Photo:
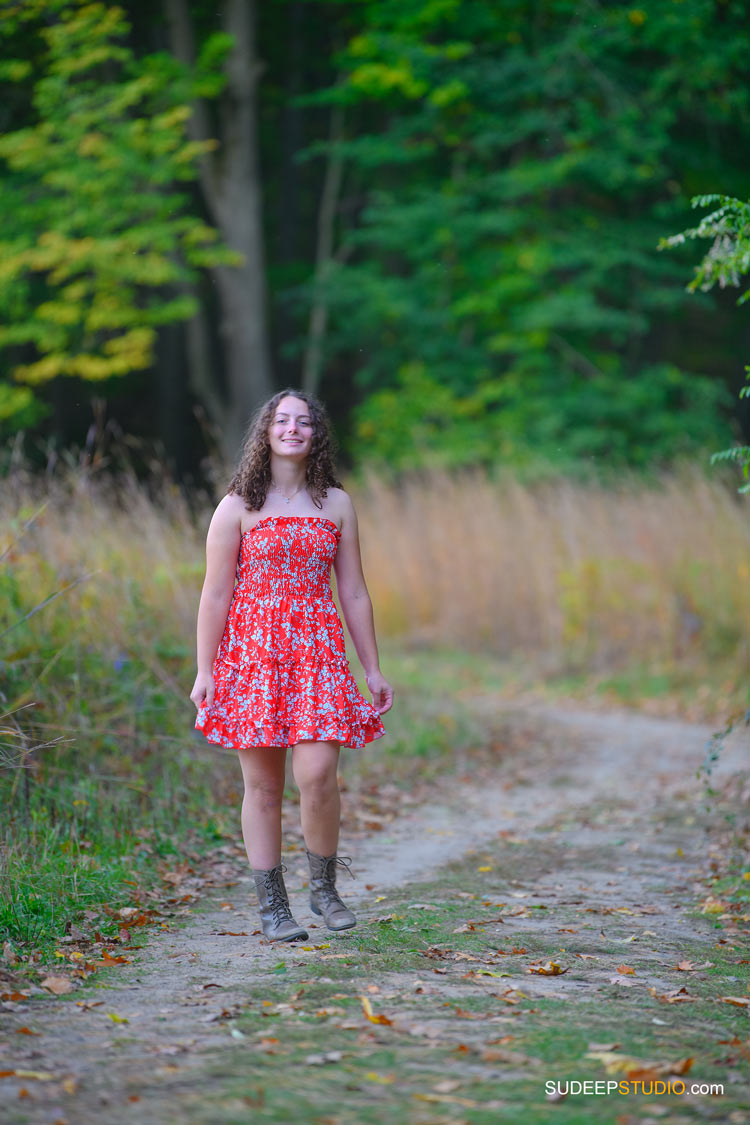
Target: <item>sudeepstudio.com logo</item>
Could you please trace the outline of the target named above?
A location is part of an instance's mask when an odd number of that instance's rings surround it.
[[[645,1080],[623,1079],[621,1080],[549,1080],[545,1082],[546,1097],[555,1099],[569,1096],[584,1095],[605,1096],[637,1094],[648,1096],[684,1095],[722,1096],[725,1090],[722,1083],[687,1083],[682,1080],[663,1080],[659,1079]]]

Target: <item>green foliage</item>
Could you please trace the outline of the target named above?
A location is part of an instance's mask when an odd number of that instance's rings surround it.
[[[20,427],[35,416],[31,387],[65,374],[98,381],[150,366],[157,326],[192,316],[195,305],[184,288],[202,265],[237,260],[218,245],[216,232],[190,212],[186,186],[196,178],[198,161],[212,142],[195,143],[187,135],[189,89],[175,61],[160,53],[137,59],[124,41],[129,27],[121,8],[78,0],[36,0],[13,6],[0,23],[5,58],[0,74],[5,97],[16,101],[29,123],[0,137],[0,204],[5,218],[0,246],[0,349],[7,351],[13,383],[0,383],[0,420]],[[203,81],[208,81],[212,54],[202,64]],[[35,58],[32,74],[27,56]]]
[[[693,208],[719,205],[715,210],[703,217],[698,225],[672,236],[660,239],[659,248],[669,248],[682,245],[687,239],[712,238],[712,245],[696,268],[694,277],[687,287],[690,292],[699,289],[706,291],[717,285],[721,288],[728,286],[739,287],[743,278],[750,272],[750,204],[734,197],[714,193],[696,196],[690,201]],[[738,445],[713,453],[711,463],[734,462],[739,464],[746,483],[737,490],[741,493],[750,493],[750,446]],[[750,297],[750,288],[738,297],[737,304],[742,306]],[[750,397],[750,385],[740,389],[740,397]],[[745,365],[745,381],[750,383],[750,365]]]
[[[596,371],[587,377],[573,373],[562,382],[555,372],[542,372],[521,382],[513,372],[477,384],[468,395],[459,395],[430,375],[423,363],[416,361],[399,370],[397,386],[373,392],[358,409],[352,442],[366,445],[369,460],[379,471],[456,467],[476,464],[488,467],[499,461],[521,468],[532,468],[543,454],[550,466],[571,473],[588,460],[599,460],[615,466],[645,467],[660,459],[689,453],[697,445],[707,449],[722,430],[716,419],[717,407],[730,405],[731,395],[719,381],[687,374],[670,364],[644,366],[639,378],[623,379],[619,371]]]
[[[687,297],[676,284],[682,267],[655,252],[665,220],[685,214],[685,187],[707,183],[720,152],[729,177],[739,176],[741,144],[732,152],[733,137],[747,137],[748,110],[746,33],[734,8],[719,19],[708,0],[633,8],[619,3],[590,8],[570,2],[533,7],[511,0],[442,3],[369,1],[359,6],[360,25],[338,57],[341,81],[312,100],[344,103],[352,125],[340,145],[352,195],[361,197],[356,228],[340,231],[340,252],[321,284],[333,314],[328,356],[350,357],[363,395],[354,442],[365,434],[377,457],[455,464],[501,457],[628,464],[662,461],[727,439],[726,396],[678,335]],[[394,426],[400,431],[395,442],[383,430]]]
[[[722,289],[729,285],[739,287],[742,278],[750,271],[750,203],[731,197],[714,193],[695,196],[691,201],[691,206],[695,208],[720,204],[715,210],[703,217],[698,225],[673,236],[660,240],[660,248],[673,247],[683,244],[687,239],[712,238],[712,246],[695,269],[695,275],[688,287],[690,291],[711,289],[717,283]],[[738,297],[739,306],[750,298],[750,288]]]

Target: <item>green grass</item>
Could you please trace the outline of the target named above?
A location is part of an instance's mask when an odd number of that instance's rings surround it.
[[[729,714],[740,715],[747,708],[749,700],[746,677],[741,674],[735,662],[726,659],[686,661],[680,663],[657,661],[651,663],[631,662],[614,672],[598,673],[590,668],[577,672],[555,671],[538,676],[537,685],[539,691],[551,698],[573,699],[641,710],[648,704],[650,711],[693,721],[714,722],[723,727]]]
[[[0,939],[10,941],[19,956],[32,957],[42,965],[54,959],[56,946],[73,924],[92,932],[97,928],[104,937],[117,936],[118,924],[107,912],[142,900],[145,891],[160,885],[163,870],[184,860],[186,851],[205,853],[230,831],[226,810],[213,806],[210,791],[196,775],[191,786],[188,767],[173,759],[161,763],[161,771],[152,773],[149,783],[88,776],[85,787],[63,767],[49,779],[35,777],[28,786],[21,809],[8,810],[2,853],[2,892],[0,896]]]
[[[476,875],[477,857],[445,868],[441,879],[392,893],[376,909],[396,915],[390,924],[369,919],[345,937],[331,935],[331,952],[347,952],[345,961],[285,952],[282,972],[270,970],[242,991],[242,1014],[227,1025],[225,1044],[207,1057],[203,1078],[211,1090],[222,1090],[209,1106],[199,1094],[183,1105],[197,1125],[239,1123],[251,1107],[254,1119],[279,1123],[298,1118],[319,1123],[400,1122],[541,1122],[623,1121],[629,1113],[642,1121],[655,1104],[668,1107],[669,1120],[725,1120],[744,1109],[747,1085],[727,1083],[727,1041],[747,1027],[744,1013],[716,999],[730,987],[742,993],[749,978],[739,953],[714,946],[710,921],[697,917],[695,942],[653,939],[633,945],[617,944],[635,925],[631,916],[607,915],[607,941],[598,938],[599,921],[587,923],[585,908],[548,904],[544,915],[554,928],[577,922],[578,934],[539,932],[533,919],[521,919],[508,937],[500,925],[454,934],[463,920],[496,917],[495,898],[456,899],[456,892]],[[692,1057],[695,1061],[685,1080],[724,1083],[724,1097],[690,1100],[642,1095],[572,1096],[554,1105],[545,1101],[545,1080],[607,1080],[602,1062],[586,1057],[590,1043],[618,1044],[618,1055],[665,1062]],[[614,967],[624,959],[641,975],[651,968],[701,998],[694,1003],[667,1005],[650,996],[641,979],[630,990],[592,980],[591,962],[574,959],[574,952],[594,949]],[[569,967],[568,975],[589,983],[559,998],[531,993],[524,967],[537,958],[552,958]],[[677,955],[705,959],[708,948],[714,967],[709,975],[676,973],[651,962],[652,946],[666,962]],[[501,964],[424,957],[435,948],[483,957],[512,945],[526,949],[526,954],[499,958]],[[391,1026],[367,1021],[360,997],[368,996],[375,1012],[397,1021]],[[467,970],[482,967],[512,973],[512,977],[464,977]],[[419,911],[419,921],[409,918],[410,901],[437,904],[438,911]],[[549,977],[539,990],[556,993],[565,977]],[[502,996],[509,986],[527,993],[511,1006]],[[498,863],[507,850],[486,853]],[[340,1053],[326,1063],[326,1052]]]

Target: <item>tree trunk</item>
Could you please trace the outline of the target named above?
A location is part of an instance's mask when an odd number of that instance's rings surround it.
[[[231,462],[236,458],[245,428],[254,409],[274,392],[268,335],[267,298],[262,221],[262,203],[257,134],[257,85],[263,66],[256,56],[255,39],[256,0],[226,0],[221,9],[223,29],[233,36],[235,45],[226,62],[227,84],[219,106],[219,148],[202,159],[200,181],[208,210],[226,245],[243,256],[243,264],[237,267],[216,267],[211,271],[217,288],[221,311],[220,329],[224,349],[227,393],[221,417],[216,418],[217,396],[207,396],[203,401],[220,428],[223,454]],[[185,65],[194,65],[196,55],[193,26],[187,0],[165,0],[172,50]],[[191,136],[202,141],[214,135],[205,104],[196,103],[190,123]],[[201,386],[202,378],[196,371],[192,385]]]
[[[338,150],[334,147],[328,157],[318,217],[314,293],[309,322],[307,343],[303,367],[303,389],[317,395],[321,377],[323,348],[327,326],[328,308],[324,292],[324,283],[332,262],[335,222],[343,174],[343,160]],[[330,140],[334,145],[341,139],[343,130],[343,109],[335,104],[331,111]]]

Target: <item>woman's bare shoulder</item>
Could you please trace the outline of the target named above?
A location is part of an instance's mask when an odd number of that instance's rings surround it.
[[[215,526],[229,527],[236,522],[239,528],[243,514],[246,510],[245,500],[237,494],[227,493],[221,499],[215,508],[211,522]]]
[[[342,533],[347,529],[357,527],[357,517],[351,496],[342,488],[328,488],[327,493],[328,510],[332,513]]]
[[[329,486],[326,491],[326,505],[330,511],[335,511],[338,515],[342,516],[353,510],[353,504],[350,495],[342,488]]]

